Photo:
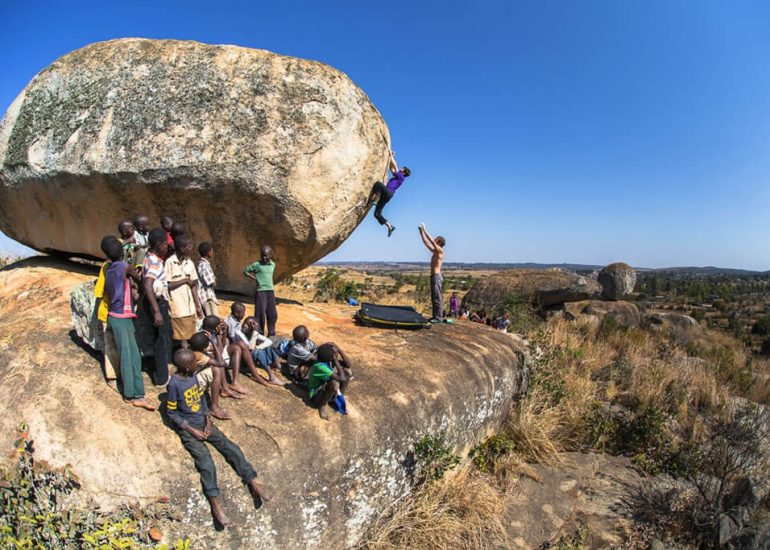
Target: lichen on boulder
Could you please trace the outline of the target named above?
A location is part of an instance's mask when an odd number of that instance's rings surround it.
[[[37,250],[86,257],[100,257],[99,242],[104,234],[115,234],[117,222],[140,212],[149,215],[153,224],[165,213],[186,224],[194,241],[209,240],[215,245],[214,267],[220,288],[245,291],[251,287],[241,275],[242,267],[257,258],[260,244],[271,244],[275,250],[277,279],[291,275],[339,247],[366,215],[371,186],[386,170],[389,147],[388,127],[366,95],[344,73],[321,63],[235,46],[213,46],[190,41],[123,39],[91,44],[59,59],[37,74],[11,105],[0,125],[0,231]]]

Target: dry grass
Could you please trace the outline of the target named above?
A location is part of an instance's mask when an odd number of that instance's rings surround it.
[[[505,541],[506,533],[501,520],[503,513],[503,496],[487,478],[466,467],[431,484],[426,485],[396,506],[392,515],[377,522],[369,534],[368,540],[358,547],[364,550],[399,550],[403,549],[472,550],[496,547]]]

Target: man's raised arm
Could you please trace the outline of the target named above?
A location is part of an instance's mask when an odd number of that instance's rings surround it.
[[[418,227],[422,240],[425,245],[431,252],[435,252],[436,248],[436,244],[427,232],[426,228],[423,224]]]
[[[395,159],[395,155],[393,151],[391,150],[390,152],[389,167],[390,171],[394,176],[398,170],[398,167]]]

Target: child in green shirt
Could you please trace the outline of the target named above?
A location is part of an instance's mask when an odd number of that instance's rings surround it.
[[[344,395],[352,375],[352,364],[344,352],[333,343],[326,343],[319,347],[317,353],[317,361],[309,368],[308,375],[309,398],[312,405],[318,407],[320,417],[325,420],[329,420],[328,404],[336,398],[338,392]]]
[[[273,275],[275,267],[275,263],[272,259],[273,252],[271,246],[261,246],[261,260],[245,267],[243,271],[243,275],[257,282],[255,297],[255,316],[257,320],[260,333],[270,338],[275,336],[275,330],[277,319],[277,311],[274,290]],[[267,324],[267,331],[264,330]]]

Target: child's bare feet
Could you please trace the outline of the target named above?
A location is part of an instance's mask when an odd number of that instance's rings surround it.
[[[225,514],[222,509],[217,497],[212,496],[208,498],[210,504],[211,512],[216,521],[221,525],[225,527],[230,524],[230,520]]]
[[[220,397],[227,397],[237,399],[242,399],[245,397],[239,393],[231,391],[228,389],[223,389],[221,390],[220,391]]]
[[[218,419],[223,420],[227,420],[231,419],[230,415],[220,406],[215,406],[217,407],[212,406],[211,411],[211,415]]]
[[[154,411],[157,409],[156,408],[144,399],[135,399],[131,401],[132,405],[139,408],[142,408],[149,411]]]
[[[243,395],[249,395],[249,392],[244,389],[241,385],[236,383],[232,383],[228,386],[234,391]]]
[[[249,489],[253,497],[261,499],[265,503],[272,501],[272,495],[267,489],[264,485],[258,483],[255,477],[248,483]]]
[[[323,419],[325,420],[329,420],[329,410],[328,405],[324,404],[319,409],[319,416]]]
[[[279,386],[285,386],[286,383],[278,378],[270,372],[271,375],[269,380],[268,383],[272,385]]]

